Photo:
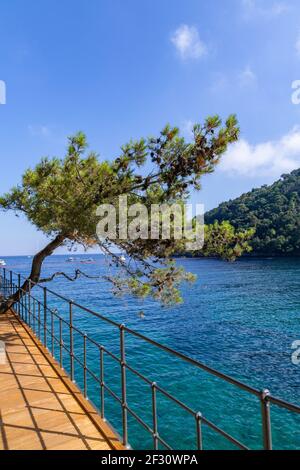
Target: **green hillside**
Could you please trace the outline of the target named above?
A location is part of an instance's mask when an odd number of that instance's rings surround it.
[[[289,174],[283,175],[280,180],[269,186],[264,186],[258,189],[254,189],[238,198],[227,202],[222,203],[219,207],[206,213],[205,218],[205,223],[210,224],[216,220],[219,221],[227,220],[235,227],[241,229],[255,227],[256,231],[255,235],[251,243],[254,254],[291,255],[300,255],[300,168]]]

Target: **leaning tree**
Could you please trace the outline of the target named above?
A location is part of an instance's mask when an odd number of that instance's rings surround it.
[[[228,145],[238,140],[239,130],[235,116],[230,116],[223,125],[218,115],[206,119],[204,125],[195,125],[191,143],[180,137],[178,128],[166,126],[158,136],[131,142],[123,146],[119,156],[112,161],[102,160],[93,152],[89,152],[85,135],[81,132],[70,138],[64,159],[45,158],[34,168],[26,171],[20,184],[0,198],[0,208],[24,214],[31,223],[48,237],[49,243],[34,256],[29,277],[15,294],[2,305],[2,312],[18,300],[32,285],[50,280],[61,274],[73,280],[85,274],[78,270],[71,277],[64,273],[54,273],[48,280],[41,277],[42,266],[45,259],[61,246],[67,246],[70,250],[79,244],[87,249],[98,244],[103,252],[110,257],[110,264],[118,267],[115,274],[106,276],[113,284],[115,292],[128,292],[143,297],[150,295],[166,303],[180,301],[179,284],[184,280],[191,281],[194,277],[172,262],[172,255],[183,249],[182,242],[171,237],[167,239],[125,239],[120,237],[99,239],[96,235],[97,209],[100,204],[118,204],[119,195],[127,195],[128,204],[141,203],[149,207],[153,204],[172,203],[187,200],[192,189],[200,190],[201,176],[213,172]],[[245,243],[250,234],[232,232],[230,238],[230,260],[233,256],[232,248],[237,247],[236,254],[248,248]],[[211,240],[205,246],[205,254],[219,254],[226,258],[226,248],[221,235],[220,240],[222,247]],[[213,230],[208,230],[207,235],[217,239],[215,226]],[[126,255],[126,261],[116,253],[115,246]]]

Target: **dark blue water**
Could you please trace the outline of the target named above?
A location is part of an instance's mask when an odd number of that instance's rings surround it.
[[[183,287],[185,304],[170,308],[164,308],[149,299],[143,302],[132,298],[117,298],[112,295],[106,281],[82,279],[73,284],[63,279],[57,279],[50,284],[52,289],[154,339],[197,359],[217,369],[260,389],[267,388],[275,395],[300,405],[300,366],[293,365],[291,359],[291,344],[300,337],[300,259],[248,259],[230,263],[213,260],[184,259],[179,261],[186,269],[199,275],[195,285]],[[198,412],[252,448],[261,448],[260,404],[257,399],[229,384],[196,369],[137,339],[127,338],[127,361]],[[175,449],[194,449],[196,443],[194,418],[158,393],[159,434]],[[300,449],[300,417],[272,406],[272,418],[274,447],[281,449]],[[117,353],[119,346],[118,332],[94,318],[75,309],[74,315],[77,326],[100,342],[111,351]],[[129,373],[128,378],[128,405],[151,426],[151,388]],[[74,263],[66,263],[67,257],[53,256],[45,263],[44,275],[61,269],[71,274],[77,266],[91,274],[102,274],[108,270],[103,257],[95,256],[96,264],[83,265],[78,261]],[[133,418],[129,417],[129,440],[134,448],[151,448],[151,437]],[[105,360],[105,378],[107,385],[120,396],[120,366],[106,355]],[[203,426],[204,447],[208,449],[229,449],[235,448],[222,437]],[[106,394],[106,413],[108,419],[121,433],[120,405]],[[24,274],[28,273],[31,260],[26,258],[6,258],[8,268]],[[89,367],[99,376],[99,352],[90,344],[88,350]],[[100,407],[100,392],[95,380],[88,378],[89,395],[96,405]],[[53,297],[48,300],[63,315],[67,315],[67,307]],[[75,334],[75,347],[79,358],[82,353],[82,337]],[[81,367],[77,364],[76,373],[77,382],[82,383]],[[145,315],[144,319],[139,316],[141,309]],[[63,358],[68,369],[67,355]]]

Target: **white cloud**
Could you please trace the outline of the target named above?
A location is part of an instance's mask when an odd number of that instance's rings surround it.
[[[256,84],[257,80],[257,78],[250,66],[246,66],[239,74],[238,76],[238,80],[240,87],[245,88]]]
[[[300,128],[298,125],[277,141],[268,141],[253,145],[243,139],[231,146],[222,159],[219,167],[221,171],[234,175],[239,175],[251,177],[262,176],[267,176],[278,177],[282,174],[291,171],[300,167]]]
[[[246,18],[254,18],[261,17],[265,19],[271,19],[280,16],[285,13],[289,10],[289,6],[285,2],[281,1],[261,0],[242,0],[243,13]]]
[[[174,45],[176,47],[177,51],[182,59],[198,59],[202,57],[207,54],[207,48],[204,42],[200,39],[198,31],[196,27],[184,24],[179,27],[171,36],[171,41]]]
[[[33,136],[38,137],[47,137],[51,135],[51,131],[50,128],[44,125],[29,125],[28,128],[29,133]]]

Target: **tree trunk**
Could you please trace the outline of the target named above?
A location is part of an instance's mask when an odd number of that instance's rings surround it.
[[[25,281],[21,287],[17,292],[0,304],[0,314],[5,313],[8,309],[12,307],[14,303],[20,301],[24,294],[29,291],[30,287],[39,282],[41,273],[42,266],[45,259],[53,253],[57,248],[61,246],[67,237],[62,234],[60,234],[38,253],[33,258],[30,276]]]

